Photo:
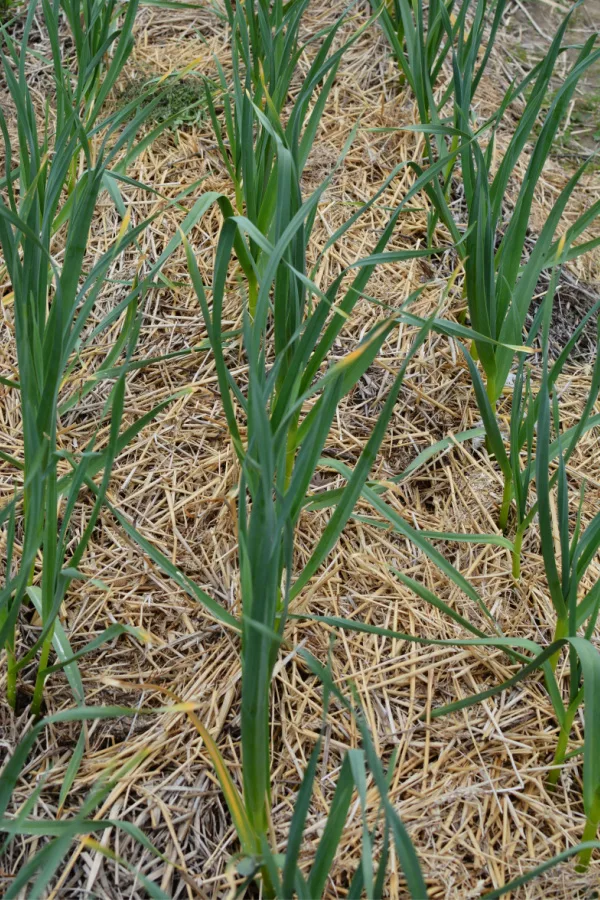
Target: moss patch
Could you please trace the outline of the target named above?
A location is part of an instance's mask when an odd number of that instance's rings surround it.
[[[148,118],[148,124],[153,125],[168,123],[167,129],[173,131],[186,127],[192,127],[200,123],[206,115],[207,110],[204,80],[196,76],[181,78],[173,76],[163,81],[160,77],[149,77],[141,76],[130,80],[119,96],[119,105],[123,107],[145,94],[148,101],[157,101]]]

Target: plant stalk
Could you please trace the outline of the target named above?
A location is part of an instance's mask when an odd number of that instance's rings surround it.
[[[593,841],[595,840],[600,822],[589,817],[587,819],[582,838],[582,842]],[[578,857],[578,863],[575,870],[579,873],[587,872],[591,859],[592,848],[589,848],[582,851]]]
[[[519,526],[515,535],[513,552],[512,557],[512,574],[515,581],[519,581],[521,570],[521,554],[524,535],[524,530]]]
[[[553,641],[558,641],[568,635],[568,618],[566,617],[560,617],[557,621]],[[550,659],[550,665],[555,672],[561,650],[559,649]]]
[[[512,478],[505,478],[502,503],[499,515],[499,526],[504,533],[507,527],[508,519],[512,497]],[[516,542],[515,544],[515,550],[516,548]]]
[[[563,763],[566,755],[570,733],[577,710],[581,702],[581,698],[578,695],[571,703],[566,712],[561,728],[553,761],[553,767],[547,779],[547,784],[550,789],[554,789],[558,782],[561,770],[560,767]]]
[[[7,702],[13,710],[16,710],[17,692],[17,680],[16,657],[14,651],[14,639],[11,639],[10,646],[7,644],[6,648],[7,665],[6,690]]]
[[[43,691],[45,680],[45,670],[47,667],[50,650],[52,645],[53,627],[44,640],[42,646],[39,664],[37,672],[33,698],[31,709],[32,714],[37,718],[40,714],[43,697]]]

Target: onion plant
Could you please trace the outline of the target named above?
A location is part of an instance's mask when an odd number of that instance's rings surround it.
[[[51,133],[48,119],[40,132],[26,74],[27,44],[37,5],[31,2],[19,51],[5,33],[8,55],[2,55],[3,72],[17,112],[19,166],[13,171],[12,147],[4,114],[0,118],[6,156],[5,199],[0,202],[0,243],[12,287],[19,383],[12,386],[20,396],[24,446],[23,487],[24,533],[19,563],[13,572],[15,541],[15,506],[11,507],[8,525],[6,583],[0,594],[0,642],[7,654],[7,691],[9,703],[16,705],[16,674],[41,651],[32,707],[34,714],[40,713],[44,676],[58,612],[71,579],[81,577],[77,568],[91,536],[102,501],[99,497],[79,540],[73,548],[69,525],[81,479],[78,474],[72,481],[62,517],[58,517],[59,448],[57,440],[58,397],[69,360],[89,319],[109,266],[123,246],[124,232],[86,277],[84,265],[87,239],[104,173],[126,136],[122,135],[110,152],[104,145],[95,157],[87,134],[72,103],[73,96],[69,76],[63,71],[59,48],[57,5],[44,4],[45,23],[51,38],[58,105],[55,131]],[[37,554],[42,556],[41,593],[42,635],[31,648],[17,661],[15,633],[19,608],[32,587]],[[71,191],[65,241],[60,266],[55,258],[53,237],[73,159],[82,151],[87,165]],[[111,413],[110,439],[104,454],[103,493],[106,489],[114,457],[123,407],[124,385],[122,377],[113,387],[104,414]],[[127,357],[133,352],[139,324],[134,305],[126,321],[122,341]],[[111,139],[114,129],[109,129],[105,140]],[[130,127],[139,127],[139,117]],[[94,438],[87,449],[92,454]]]
[[[573,721],[579,708],[585,701],[587,729],[595,729],[595,737],[600,738],[600,709],[594,709],[600,680],[600,656],[591,642],[594,636],[600,610],[600,579],[581,597],[582,580],[600,548],[600,511],[583,531],[580,526],[584,492],[583,485],[574,530],[570,527],[569,490],[560,431],[559,401],[555,392],[550,403],[550,384],[548,358],[548,342],[550,322],[550,303],[546,302],[544,309],[542,343],[544,348],[542,377],[537,424],[536,466],[535,470],[538,513],[542,550],[549,591],[556,614],[555,641],[565,638],[569,639],[570,671],[568,705],[555,708],[560,725],[560,733],[554,761],[556,767],[564,762]],[[600,745],[591,746],[589,740],[584,751],[584,769],[583,800],[586,820],[583,841],[592,841],[596,838],[600,821]],[[550,501],[549,450],[552,419],[559,449],[556,518]],[[592,390],[593,406],[600,387],[600,366],[597,353],[595,378],[596,382]],[[583,646],[588,657],[594,660],[594,673],[591,680],[582,658]],[[579,858],[584,869],[590,861],[591,849],[583,852]],[[559,769],[555,767],[550,776],[550,783],[556,783]],[[559,538],[558,561],[554,535],[557,530]],[[556,655],[552,660],[555,667],[557,659]],[[584,639],[578,636],[583,629]],[[600,346],[600,322],[598,336]]]
[[[499,524],[504,530],[507,526],[510,509],[514,508],[515,532],[513,548],[513,575],[516,580],[520,578],[521,552],[524,535],[538,512],[538,501],[531,491],[533,484],[537,421],[541,397],[536,388],[535,369],[522,354],[516,368],[512,390],[512,404],[507,435],[502,432],[477,367],[467,349],[463,345],[463,351],[470,370],[489,445],[500,467],[504,480],[504,492]],[[600,423],[600,415],[593,413],[600,390],[600,358],[596,355],[585,405],[577,424],[564,433],[560,444],[557,438],[551,446],[551,459],[556,459],[560,451],[565,465],[573,454],[582,435]],[[571,351],[585,328],[589,328],[594,316],[598,317],[600,306],[599,300],[583,318],[555,362],[548,366],[548,389],[556,391],[559,377],[569,359]],[[538,333],[541,315],[537,315],[529,334],[526,346],[530,348]],[[597,322],[597,332],[600,338],[600,322]],[[556,472],[552,477],[553,485],[558,477]],[[542,340],[547,339],[542,332]]]
[[[535,473],[536,502],[533,508],[538,514],[542,553],[549,593],[556,616],[554,640],[540,655],[538,662],[544,657],[551,663],[545,669],[546,680],[560,729],[550,784],[557,782],[560,764],[564,762],[573,721],[580,707],[585,704],[585,730],[583,787],[583,802],[586,819],[583,842],[595,840],[600,822],[600,710],[597,706],[600,681],[600,654],[592,642],[600,609],[600,578],[581,597],[583,580],[600,547],[600,512],[596,515],[584,530],[581,526],[583,488],[574,529],[570,526],[569,493],[566,471],[567,454],[572,452],[594,406],[600,386],[600,365],[596,362],[591,393],[582,418],[567,440],[561,435],[559,405],[555,381],[551,376],[548,353],[551,310],[557,275],[555,269],[547,295],[541,308],[543,352],[541,386],[535,404],[532,399],[530,384],[525,389],[527,412],[523,423],[514,423],[527,432],[528,462],[524,477],[516,489],[518,502],[523,503],[530,475]],[[564,702],[553,674],[562,646],[568,647],[570,662],[568,701]],[[580,854],[580,867],[585,868],[589,863],[591,851],[590,846]],[[556,481],[557,485],[556,517],[553,513],[551,500],[552,486]],[[554,476],[550,476],[550,461],[554,455],[559,462]],[[552,424],[555,432],[555,443],[551,441]],[[558,249],[566,255],[563,241]],[[559,537],[557,550],[554,534]]]
[[[67,18],[75,47],[77,74],[74,99],[81,111],[82,120],[88,127],[95,121],[114,86],[133,47],[132,31],[140,0],[60,0],[60,6]]]
[[[522,344],[522,333],[541,271],[554,263],[558,240],[556,233],[567,205],[586,168],[586,163],[574,173],[560,193],[530,255],[525,259],[532,210],[538,184],[551,153],[553,142],[581,78],[600,58],[600,49],[594,50],[596,36],[592,35],[581,48],[568,73],[556,91],[536,137],[539,119],[562,46],[571,11],[563,20],[544,59],[518,84],[509,87],[497,112],[478,131],[473,120],[472,91],[481,70],[463,35],[452,56],[453,66],[452,88],[454,130],[439,123],[426,130],[462,143],[460,158],[468,220],[464,242],[456,240],[465,270],[465,292],[472,328],[486,339],[475,338],[474,345],[486,378],[487,393],[492,403],[498,401],[514,360],[514,347]],[[575,243],[600,213],[600,203],[596,202],[570,225],[565,238],[570,247],[568,259],[573,259],[597,245],[599,239]],[[510,102],[519,95],[525,95],[525,108],[505,151],[499,154],[494,134]],[[428,190],[437,215],[453,230],[458,228],[448,196],[447,179],[442,190]],[[513,202],[510,198],[510,178],[527,144],[533,141],[533,148],[520,190]],[[485,150],[480,145],[480,140],[464,139],[488,135]],[[514,211],[505,222],[507,205]]]
[[[600,822],[600,710],[598,706],[600,679],[600,654],[593,642],[600,609],[600,578],[582,592],[585,577],[600,548],[600,512],[583,530],[581,522],[583,497],[582,490],[574,529],[571,524],[566,463],[584,429],[598,423],[599,416],[589,417],[598,394],[599,367],[596,363],[590,400],[580,423],[561,434],[555,367],[550,367],[548,354],[550,318],[558,271],[555,266],[548,292],[540,309],[539,320],[543,350],[541,385],[536,397],[532,397],[531,378],[523,375],[522,364],[518,374],[518,407],[523,406],[526,412],[513,426],[525,434],[526,466],[522,470],[520,461],[514,460],[519,476],[516,492],[519,502],[525,502],[530,482],[535,481],[536,500],[523,519],[538,515],[542,552],[549,594],[556,616],[553,639],[546,645],[508,636],[490,637],[418,582],[395,570],[398,579],[476,637],[463,640],[441,640],[403,636],[407,640],[446,645],[500,647],[523,666],[504,683],[473,696],[430,711],[431,717],[437,717],[475,704],[516,684],[537,670],[542,670],[560,730],[549,783],[556,784],[560,765],[565,761],[573,723],[578,711],[584,706],[585,730],[583,772],[583,802],[586,818],[579,866],[587,868]],[[393,528],[419,546],[421,537],[382,498],[365,486],[362,494]],[[568,698],[564,700],[556,675],[557,662],[564,647],[568,650],[570,663]],[[329,625],[396,637],[400,634],[338,618],[322,617]],[[439,539],[483,541],[487,536],[475,535],[466,536],[438,533]],[[551,495],[555,486],[557,490],[556,519],[552,511]],[[561,261],[569,255],[565,243],[560,243]],[[511,543],[499,537],[490,540],[512,548]],[[558,465],[552,476],[549,467],[554,460]],[[459,587],[459,580],[447,569],[447,573]],[[559,551],[555,544],[555,533],[559,538]],[[488,400],[488,413],[495,423]],[[478,391],[485,393],[480,379]]]
[[[232,85],[217,59],[223,109],[221,121],[217,113],[211,85],[206,84],[206,98],[218,147],[233,184],[237,212],[245,216],[266,236],[272,239],[277,226],[278,169],[277,134],[293,149],[297,173],[301,176],[314,141],[328,97],[334,82],[341,57],[349,42],[330,53],[335,38],[343,19],[324,29],[304,45],[298,38],[302,17],[309,0],[294,0],[286,5],[280,0],[236,0],[227,10],[231,31]],[[300,58],[321,38],[322,39],[298,90],[294,83]],[[245,266],[245,274],[248,284],[250,314],[254,314],[258,285],[253,266]],[[250,239],[250,254],[261,270],[262,248]],[[288,251],[297,257],[303,253],[301,229]],[[289,101],[292,91],[297,91],[283,125],[282,110]],[[288,198],[292,208],[297,209],[300,201],[299,194]],[[293,280],[289,280],[289,289],[294,290]],[[356,40],[358,32],[349,41]]]
[[[436,0],[428,4],[426,15],[422,0],[411,4],[405,0],[392,0],[381,12],[381,21],[397,62],[416,99],[421,123],[442,124],[441,114],[447,102],[452,99],[456,86],[452,79],[442,88],[444,66],[450,59],[454,70],[460,72],[462,79],[461,101],[469,108],[473,106],[475,95],[486,70],[506,5],[505,0],[465,0],[461,2]],[[444,156],[446,149],[438,134],[435,149]],[[428,144],[427,149],[431,155],[432,145]]]
[[[531,214],[537,187],[551,152],[554,139],[567,114],[572,97],[582,77],[600,58],[600,49],[594,50],[596,34],[586,40],[555,93],[539,125],[559,56],[564,52],[563,39],[574,8],[564,17],[545,56],[520,83],[510,84],[497,111],[486,121],[477,123],[473,102],[493,45],[505,3],[495,3],[493,18],[487,0],[477,1],[471,22],[468,0],[462,4],[453,22],[449,16],[455,6],[437,2],[429,5],[429,26],[425,33],[423,5],[419,0],[413,11],[407,3],[397,0],[405,44],[401,57],[417,99],[421,123],[408,128],[425,133],[430,162],[448,156],[448,167],[426,187],[436,216],[450,229],[465,270],[464,292],[475,337],[474,346],[485,374],[487,393],[493,405],[501,395],[514,359],[514,347],[522,344],[522,334],[541,270],[553,264],[558,240],[556,233],[568,203],[588,164],[584,164],[567,180],[528,258],[524,258],[529,236]],[[575,243],[600,214],[600,202],[595,203],[572,223],[566,235],[571,260],[597,245],[600,239]],[[461,144],[460,160],[468,220],[464,225],[455,214],[450,194],[456,147]],[[525,108],[504,152],[499,150],[495,134],[510,104],[520,96]],[[510,180],[524,151],[533,142],[533,148],[520,191],[514,201],[510,197]],[[434,82],[446,58],[452,62],[452,76],[439,102],[433,102]],[[449,102],[452,125],[441,113],[445,103]],[[392,21],[390,11],[381,10],[382,23]],[[507,206],[514,211],[505,222]],[[393,43],[397,56],[400,46]],[[429,135],[437,140],[431,145]]]
[[[371,0],[402,74],[402,78],[410,87],[417,103],[420,125],[416,127],[424,133],[426,156],[430,163],[446,157],[447,164],[438,179],[433,180],[426,188],[433,204],[427,218],[429,240],[440,217],[458,245],[460,241],[460,228],[448,206],[452,189],[456,158],[453,152],[461,141],[458,133],[452,134],[448,145],[444,126],[449,124],[445,107],[457,94],[461,107],[470,110],[490,57],[506,4],[505,0],[474,0],[448,1],[434,0],[425,7],[423,0],[391,0],[383,4]],[[444,65],[451,59],[455,76],[442,88]],[[503,108],[514,95],[508,91]],[[462,257],[467,256],[463,246]]]
[[[462,54],[472,56],[472,61],[477,63],[470,89],[471,102],[485,70],[506,4],[505,0],[474,0],[432,0],[427,6],[420,0],[387,0],[383,4],[371,0],[371,4],[378,17],[405,82],[409,85],[417,101],[422,122],[433,121],[432,116],[436,118],[448,98],[448,89],[442,92],[436,91],[444,65],[456,44]],[[490,22],[490,11],[495,14]]]
[[[238,497],[238,530],[242,609],[242,699],[241,722],[243,800],[230,807],[241,839],[249,839],[253,855],[262,859],[262,876],[265,892],[278,893],[265,855],[270,813],[270,689],[273,669],[284,632],[290,601],[331,550],[347,521],[372,466],[394,408],[407,365],[429,331],[430,323],[422,327],[396,376],[376,426],[361,455],[355,471],[308,563],[294,583],[294,533],[338,406],[371,363],[398,322],[398,313],[378,323],[349,355],[323,369],[331,346],[377,263],[419,256],[423,251],[383,252],[392,229],[380,240],[377,253],[361,261],[352,283],[339,298],[343,273],[324,291],[316,291],[314,284],[305,274],[304,252],[317,205],[327,182],[296,209],[288,201],[299,196],[299,176],[293,155],[284,142],[284,135],[271,129],[278,155],[277,230],[274,246],[246,217],[230,217],[224,221],[216,254],[211,308],[192,251],[188,246],[188,262],[211,342],[225,415],[241,469]],[[255,310],[244,307],[243,347],[248,368],[244,382],[237,382],[227,363],[221,340],[223,302],[230,259],[238,230],[258,245],[263,253],[264,267],[256,267],[258,289]],[[396,848],[408,874],[415,862],[403,845]],[[289,253],[302,233],[302,257]]]
[[[496,345],[475,336],[473,347],[486,377],[486,390],[482,391],[475,365],[467,352],[466,357],[473,379],[480,412],[486,428],[489,447],[495,454],[504,476],[504,491],[499,520],[500,528],[506,529],[510,504],[514,495],[518,509],[518,543],[530,520],[525,513],[526,493],[520,486],[517,473],[519,454],[528,433],[522,420],[525,410],[522,399],[524,360],[520,359],[515,377],[514,403],[510,424],[510,454],[503,452],[494,410],[514,363],[514,351],[521,346],[523,331],[541,271],[553,263],[557,250],[556,231],[568,201],[584,168],[578,170],[563,189],[544,226],[527,261],[521,267],[517,261],[523,254],[533,193],[529,188],[541,175],[543,162],[539,160],[539,168],[535,168],[535,152],[529,170],[518,199],[514,214],[495,254],[492,209],[492,191],[487,189],[487,179],[478,172],[473,203],[479,207],[471,217],[471,230],[465,244],[471,254],[465,262],[467,298],[473,327],[478,334],[498,341]],[[570,247],[566,259],[573,259],[598,244],[599,238],[573,244],[600,214],[600,202],[596,202],[576,220],[562,237]],[[579,334],[589,319],[588,315],[555,364],[549,377],[552,384],[563,369]],[[585,410],[585,419],[591,414],[598,391],[597,376],[594,376],[595,389]],[[526,342],[530,348],[537,335],[533,327]],[[484,158],[479,154],[480,167]]]
[[[486,122],[476,123],[473,108],[474,93],[482,76],[500,20],[504,3],[497,4],[487,31],[486,25],[487,2],[480,0],[476,6],[471,28],[466,13],[468,4],[463,5],[452,23],[442,2],[429,8],[431,40],[425,35],[422,3],[417,3],[414,24],[406,4],[399,2],[405,44],[402,65],[413,75],[411,85],[417,96],[421,123],[413,128],[424,132],[430,161],[448,157],[448,166],[426,188],[434,212],[430,227],[440,220],[447,226],[455,242],[464,271],[464,292],[473,334],[471,354],[466,354],[487,436],[488,446],[496,455],[504,477],[504,494],[499,516],[500,527],[506,530],[511,502],[515,497],[518,515],[514,572],[518,573],[519,548],[531,517],[526,510],[526,491],[518,475],[518,458],[527,438],[522,399],[524,362],[521,356],[507,453],[501,445],[495,409],[524,341],[523,333],[541,272],[554,264],[559,239],[556,233],[568,203],[588,165],[579,166],[562,189],[531,251],[527,254],[532,210],[537,188],[557,134],[581,77],[600,59],[594,34],[584,43],[555,93],[539,127],[539,123],[573,9],[565,16],[545,56],[520,83],[510,84],[496,113]],[[563,236],[569,248],[565,261],[572,260],[598,245],[600,238],[578,241],[600,214],[600,201],[596,201],[572,223]],[[504,152],[499,153],[495,134],[511,101],[524,96],[524,110]],[[453,151],[459,146],[467,219],[464,224],[456,217],[450,191],[455,168]],[[447,90],[437,105],[433,101],[433,80],[445,58],[452,59],[452,77]],[[510,199],[510,178],[527,145],[534,144],[518,196]],[[452,127],[439,115],[447,99],[452,98]],[[555,380],[567,360],[563,353],[550,378]],[[483,393],[473,356],[483,370],[486,388]],[[445,43],[441,40],[438,22],[444,22]],[[531,346],[537,333],[533,329],[527,342]],[[506,208],[513,210],[506,222]],[[585,416],[592,412],[593,398]],[[390,19],[382,12],[384,25]],[[397,55],[401,48],[392,42]]]
[[[586,820],[582,841],[591,843],[596,837],[600,823],[600,710],[598,706],[598,690],[600,686],[600,654],[593,642],[600,606],[600,578],[588,590],[581,591],[584,577],[600,548],[600,513],[596,515],[585,529],[581,528],[582,490],[574,529],[570,527],[569,494],[557,397],[550,399],[547,350],[544,355],[542,382],[537,405],[535,461],[536,506],[539,522],[542,552],[549,593],[556,616],[554,640],[538,654],[537,658],[504,684],[476,696],[433,712],[438,715],[472,704],[517,682],[543,664],[546,681],[560,730],[551,773],[549,779],[551,785],[557,782],[560,766],[565,760],[574,719],[580,708],[584,706],[585,732],[583,771],[583,803]],[[565,703],[554,674],[562,647],[568,648],[570,664],[568,695]],[[549,468],[553,447],[550,439],[552,420],[556,433],[558,467],[555,479],[550,477]],[[580,868],[585,869],[589,863],[592,848],[591,844],[580,853]],[[557,481],[557,518],[552,513],[551,494],[553,480]],[[544,324],[546,348],[549,315]],[[554,534],[559,534],[558,554]]]
[[[59,610],[73,579],[82,579],[79,568],[100,513],[116,455],[157,412],[158,408],[121,433],[126,374],[134,351],[141,322],[139,301],[158,268],[173,249],[172,241],[147,276],[132,283],[124,298],[100,321],[94,321],[94,307],[113,263],[142,233],[149,221],[130,227],[127,215],[116,239],[90,266],[85,250],[100,191],[139,150],[127,152],[146,115],[147,108],[110,115],[90,130],[80,116],[79,89],[63,65],[59,37],[59,4],[45,1],[42,6],[52,54],[56,107],[53,123],[49,112],[40,126],[26,72],[29,38],[38,4],[31,0],[20,46],[4,31],[3,71],[16,111],[18,159],[15,164],[8,126],[1,112],[0,121],[6,160],[0,211],[0,245],[12,287],[18,380],[3,379],[3,383],[19,394],[25,456],[22,461],[3,455],[21,476],[22,488],[0,513],[0,523],[6,527],[6,578],[0,593],[0,643],[7,656],[7,701],[16,706],[18,673],[37,658],[38,664],[32,704],[33,715],[39,715],[52,643],[57,653],[68,654],[68,641],[58,622]],[[58,434],[60,416],[72,409],[102,376],[113,380],[99,423],[82,453],[74,456],[61,448]],[[79,386],[78,359],[85,346],[120,319],[120,333],[91,380]],[[20,610],[25,603],[33,603],[41,619],[41,634],[31,647],[19,656],[16,637]],[[79,493],[86,479],[101,475],[95,501],[75,539],[72,524]],[[101,431],[109,432],[103,449],[94,449]],[[193,210],[183,227],[187,231],[196,220]],[[59,473],[64,461],[71,465],[71,474]],[[70,681],[76,696],[80,697],[80,683]]]

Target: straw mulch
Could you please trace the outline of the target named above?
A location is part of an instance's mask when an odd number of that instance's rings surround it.
[[[352,680],[364,705],[377,750],[386,759],[398,752],[390,793],[420,855],[432,898],[476,898],[580,840],[583,824],[580,758],[569,761],[554,795],[544,786],[558,730],[543,683],[538,677],[469,711],[429,721],[430,708],[487,688],[512,674],[505,655],[488,649],[432,647],[340,632],[331,659],[337,684]],[[75,650],[114,621],[141,627],[152,637],[145,647],[126,636],[87,657],[80,665],[89,704],[120,704],[146,710],[170,704],[167,690],[192,703],[239,780],[239,639],[215,622],[132,544],[109,512],[103,513],[83,569],[109,589],[75,582],[61,614]],[[130,373],[125,407],[130,422],[170,396],[178,396],[118,459],[109,500],[195,582],[233,612],[239,612],[234,490],[239,472],[225,426],[211,354],[201,351]],[[206,750],[185,713],[158,712],[89,723],[85,759],[63,816],[73,812],[92,785],[120,765],[132,765],[95,812],[96,817],[134,822],[169,859],[168,866],[112,827],[101,840],[174,897],[226,897],[235,879],[228,860],[239,849]],[[313,256],[357,204],[369,198],[399,161],[421,158],[421,138],[405,131],[371,132],[417,121],[412,99],[401,87],[381,32],[374,26],[347,52],[305,174],[307,192],[330,172],[351,129],[360,120],[358,135],[320,204],[311,251]],[[463,638],[457,626],[401,586],[390,565],[418,579],[482,628],[483,615],[412,546],[392,532],[351,520],[334,552],[296,602],[294,612],[340,615],[423,637]],[[374,474],[386,481],[434,441],[478,424],[478,413],[461,353],[448,339],[432,335],[412,363]],[[494,534],[502,486],[498,472],[479,443],[455,445],[385,495],[394,508],[416,528]],[[448,559],[475,585],[508,635],[550,640],[554,621],[535,524],[525,540],[522,582],[513,585],[507,551],[492,546],[438,543]],[[283,850],[297,787],[320,727],[322,692],[293,651],[278,663],[273,690],[273,833]],[[145,10],[139,16],[137,45],[127,77],[178,70],[193,61],[201,73],[214,74],[213,54],[228,65],[227,29],[211,12]],[[231,191],[206,118],[195,126],[166,134],[143,154],[131,175],[169,197],[202,178],[200,190]],[[180,250],[164,269],[171,286],[158,287],[145,298],[145,316],[138,353],[140,359],[198,346],[207,336]],[[401,326],[339,412],[326,452],[352,465],[367,438],[412,334]],[[74,845],[51,896],[145,897],[130,873],[82,841]],[[12,808],[18,809],[42,776],[46,779],[34,815],[52,818],[79,725],[48,727],[21,777]],[[437,259],[379,268],[368,289],[382,303],[396,308],[418,285],[427,285],[415,308],[424,314],[437,304],[457,260],[446,250]],[[304,849],[308,862],[323,828],[343,748],[358,744],[357,727],[346,714],[332,709]],[[401,172],[379,205],[330,252],[318,278],[326,285],[341,266],[369,252],[386,220],[386,209],[401,199],[414,176]],[[520,891],[518,897],[585,897],[598,884],[598,862],[583,876],[567,863]],[[600,509],[598,433],[589,432],[568,465],[574,499],[586,477],[585,521]],[[326,896],[343,897],[359,857],[362,825],[358,803],[353,806]],[[61,423],[61,444],[81,448],[97,422],[108,387],[102,383]],[[568,426],[578,420],[592,371],[588,358],[561,381],[563,415]],[[201,270],[209,285],[220,215],[210,210],[191,237]],[[1,387],[0,422],[3,450],[21,455],[19,412],[15,395]],[[341,357],[386,310],[364,299],[357,307],[334,352]],[[492,109],[512,71],[510,54],[498,49],[480,97],[480,115]],[[426,212],[420,197],[400,220],[393,247],[426,245]],[[549,165],[540,186],[534,226],[541,226],[568,173],[563,159]],[[288,640],[326,659],[330,630],[302,620],[289,623]],[[170,208],[158,217],[144,238],[142,251],[152,261],[175,232],[182,213]],[[30,725],[25,685],[21,714],[1,708],[1,751],[9,755]],[[304,513],[296,539],[298,567],[313,549],[330,513]],[[1,306],[0,347],[2,373],[15,372],[11,301]],[[118,230],[119,222],[106,196],[94,225],[93,256]],[[39,846],[37,837],[13,843],[0,876],[8,879]],[[312,2],[305,28],[312,33],[341,12],[345,3]],[[72,704],[65,679],[55,674],[47,684],[47,711],[55,712]],[[570,279],[594,292],[599,258],[588,257],[571,268]],[[135,222],[164,202],[130,188],[125,194]],[[233,273],[224,326],[236,328],[241,320],[238,284]],[[386,896],[405,897],[401,869],[392,856]],[[593,173],[583,182],[571,212],[591,202],[599,185]],[[132,277],[141,261],[132,253],[112,275],[115,281]],[[104,310],[121,300],[123,288],[108,283],[101,302]],[[23,617],[20,637],[25,644],[36,636],[36,619]],[[82,358],[86,372],[92,371],[106,348],[95,348]],[[462,309],[459,290],[449,296],[444,313],[453,317]],[[13,473],[3,467],[0,489],[6,499],[11,495]],[[322,471],[313,490],[337,483],[334,473]],[[517,105],[508,112],[501,143],[520,114]],[[233,345],[229,351],[243,380],[244,355]],[[510,27],[501,38],[509,50],[516,33]],[[584,732],[578,716],[571,746]],[[526,162],[514,176],[515,194]],[[365,15],[364,6],[345,34]],[[600,575],[596,561],[589,578]]]

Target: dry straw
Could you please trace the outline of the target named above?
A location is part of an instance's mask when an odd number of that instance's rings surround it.
[[[84,446],[96,429],[98,446],[110,447],[109,430],[96,424],[117,375],[128,374],[118,460],[80,569],[89,580],[71,583],[61,617],[75,654],[93,643],[80,674],[90,711],[73,710],[54,671],[44,683],[50,718],[31,731],[7,767],[3,800],[12,817],[5,861],[24,883],[36,873],[35,843],[56,828],[44,851],[42,879],[61,865],[54,892],[80,886],[110,896],[132,888],[139,896],[220,895],[255,878],[282,896],[302,891],[317,861],[312,887],[330,897],[355,877],[350,893],[404,895],[399,865],[411,856],[396,822],[398,812],[415,846],[431,896],[496,896],[527,869],[544,877],[521,889],[529,897],[592,886],[596,869],[577,874],[568,863],[545,872],[550,855],[566,861],[582,833],[579,751],[583,736],[578,660],[556,657],[552,637],[560,607],[548,548],[563,547],[560,593],[568,608],[570,646],[593,636],[597,570],[592,522],[600,478],[589,452],[595,441],[594,373],[564,364],[558,370],[522,365],[520,381],[496,403],[501,436],[510,417],[510,394],[522,397],[525,454],[512,452],[514,478],[540,493],[546,459],[559,461],[547,494],[555,526],[532,523],[523,536],[521,581],[511,580],[510,538],[497,533],[494,506],[502,476],[485,450],[469,377],[447,332],[462,338],[460,278],[450,241],[416,189],[398,213],[392,234],[384,231],[418,177],[400,160],[422,161],[425,137],[390,129],[419,120],[386,62],[374,22],[356,37],[356,18],[337,25],[342,11],[310,5],[302,14],[301,37],[338,27],[331,53],[349,41],[315,129],[313,150],[299,171],[286,106],[270,110],[260,70],[246,109],[271,153],[266,179],[288,173],[287,217],[245,218],[232,171],[209,114],[205,131],[145,142],[119,174],[119,190],[101,210],[104,233],[119,234],[115,198],[151,218],[135,237],[152,261],[152,277],[145,281],[146,311],[132,355],[118,338],[119,313],[80,350],[81,415],[71,403],[56,423],[59,447]],[[135,62],[168,75],[167,58],[184,71],[193,60],[230,84],[231,21],[181,7],[172,15],[144,10]],[[268,442],[261,421],[278,412],[277,397],[288,397],[278,358],[296,359],[310,318],[324,301],[335,329],[326,345],[331,374],[318,366],[296,397],[298,414],[317,422],[326,395],[335,406],[316,466],[297,467],[303,445],[298,438]],[[259,845],[227,867],[235,845],[213,771],[241,794],[248,758],[244,740],[267,714],[271,728],[259,761],[272,796],[253,805]],[[262,510],[285,510],[285,493],[302,470],[308,473],[295,520],[276,514],[278,564],[298,585],[273,576],[274,619],[253,624],[252,608],[266,583],[260,540],[253,546],[248,526]],[[198,178],[206,191],[183,224],[195,253],[187,258],[205,309],[190,296],[184,257],[167,254],[182,204],[155,208],[139,184],[148,181],[163,195],[199,194]],[[248,724],[252,687],[235,631],[244,611],[242,653],[285,642],[256,686],[264,717]],[[279,315],[283,337],[275,350],[271,322],[285,304],[269,306],[271,285],[305,298],[295,325]],[[565,181],[550,161],[537,182],[544,194],[531,208],[532,222],[559,196]],[[153,645],[141,651],[129,637],[104,647],[101,633],[113,623],[154,633]],[[582,477],[588,476],[573,539],[566,540],[567,482]],[[298,184],[315,213],[295,250],[281,235],[302,205]],[[537,654],[549,652],[546,681],[520,677],[516,654]],[[297,98],[319,45],[317,40],[299,55],[288,91]],[[81,718],[90,722],[80,769],[70,764],[71,727]],[[9,398],[10,456],[22,459],[16,408]],[[583,765],[585,810],[592,829],[594,769]],[[72,784],[63,821],[50,822],[64,777]],[[345,271],[339,289],[350,305],[348,319],[330,311],[337,295],[328,290]],[[82,496],[72,515],[80,535],[95,502]],[[132,255],[110,263],[114,285],[131,275]],[[395,404],[386,407],[400,360],[411,355]],[[483,76],[478,93],[493,114],[494,86]],[[338,400],[333,387],[351,363],[357,368]],[[459,713],[438,718],[435,709],[466,696]],[[31,791],[30,765],[48,773],[39,791]],[[96,326],[115,304],[100,290]],[[89,375],[113,348],[119,348],[97,381]],[[183,701],[166,710],[152,701],[170,693]],[[353,293],[350,281],[367,268],[372,278]],[[241,271],[229,258],[249,238]],[[223,419],[221,402],[230,392],[235,418]],[[91,228],[91,255],[103,244],[102,229]],[[557,780],[555,767],[570,749],[563,767],[574,780]],[[496,141],[505,148],[511,137],[499,121]],[[249,275],[256,278],[256,306],[250,311]],[[552,681],[569,700],[563,716]],[[552,410],[551,391],[560,402],[560,429]],[[413,642],[436,637],[455,648]],[[431,329],[415,348],[415,327]],[[377,421],[390,416],[376,447]],[[445,323],[445,335],[436,333],[432,314]],[[573,197],[585,199],[586,173]],[[358,112],[364,126],[349,143]],[[13,554],[22,552],[16,521]],[[467,629],[480,633],[457,648]],[[219,268],[212,258],[220,229]],[[254,461],[278,460],[272,472]],[[595,677],[582,659],[586,685]],[[577,425],[592,396],[585,427]],[[88,479],[88,498],[101,488]],[[6,355],[7,379],[17,378]],[[109,844],[111,821],[120,837]],[[323,716],[323,684],[330,712]],[[485,705],[470,706],[486,690]],[[451,273],[445,286],[434,274]]]

